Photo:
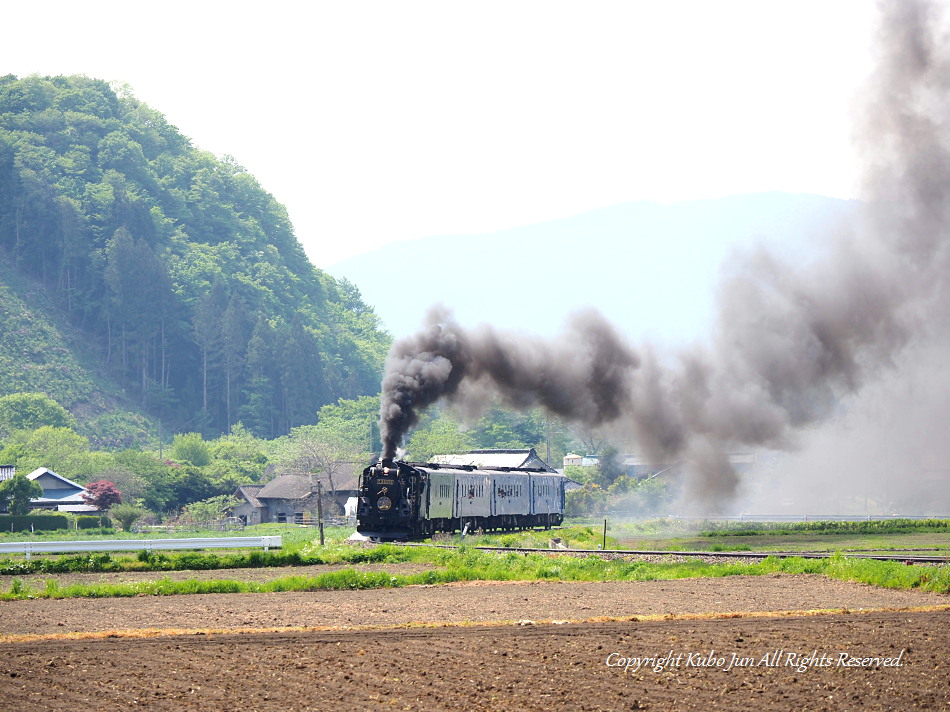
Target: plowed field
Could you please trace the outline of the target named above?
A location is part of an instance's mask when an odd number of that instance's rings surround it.
[[[411,709],[434,710],[947,709],[950,704],[950,597],[918,592],[889,591],[812,576],[778,576],[648,582],[485,584],[362,591],[15,601],[0,604],[0,697],[3,709],[22,711],[139,708],[157,710],[324,710]]]

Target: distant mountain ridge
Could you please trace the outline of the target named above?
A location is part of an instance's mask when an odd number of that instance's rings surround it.
[[[713,315],[713,289],[719,271],[728,261],[731,250],[759,241],[785,254],[811,250],[829,230],[852,229],[861,203],[813,195],[772,192],[676,203],[634,202],[596,210],[572,217],[480,235],[430,237],[412,241],[398,242],[330,266],[328,272],[353,282],[380,316],[385,326],[397,337],[416,331],[430,305],[440,302],[453,309],[460,322],[469,325],[485,322],[505,328],[547,335],[556,335],[568,314],[586,306],[595,306],[633,339],[648,337],[670,343],[701,337]]]

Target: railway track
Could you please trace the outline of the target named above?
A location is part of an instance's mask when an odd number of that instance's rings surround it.
[[[768,557],[787,558],[794,557],[820,559],[834,556],[836,552],[784,552],[710,551],[654,550],[614,550],[592,549],[546,548],[525,548],[476,546],[471,548],[484,551],[528,553],[554,553],[573,556],[587,556],[594,555],[615,558],[650,558],[683,557],[716,560],[739,560],[743,559],[760,560]],[[950,564],[950,555],[922,555],[916,552],[887,554],[881,554],[852,552],[844,554],[849,558],[891,561],[914,564]],[[458,549],[460,545],[433,544],[410,542],[388,542],[400,546],[429,546],[448,549]]]

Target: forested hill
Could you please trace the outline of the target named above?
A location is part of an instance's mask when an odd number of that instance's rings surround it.
[[[131,404],[172,427],[221,433],[238,421],[263,438],[276,436],[299,424],[313,422],[321,405],[378,391],[381,367],[390,339],[355,288],[320,271],[309,262],[282,207],[238,164],[197,149],[158,112],[105,82],[80,76],[0,78],[0,277],[6,275],[0,295],[0,313],[8,330],[18,308],[33,308],[28,292],[40,289],[59,320],[103,366],[103,373],[68,377],[78,362],[61,356],[68,343],[52,340],[32,322],[19,323],[17,334],[0,333],[0,392],[41,389],[74,413],[102,409],[101,388],[92,383],[104,373]],[[49,368],[51,358],[64,365]]]

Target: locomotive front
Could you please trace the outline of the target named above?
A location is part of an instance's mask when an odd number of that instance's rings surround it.
[[[357,532],[374,539],[406,539],[418,530],[419,502],[423,486],[422,474],[407,464],[388,459],[384,459],[364,470],[361,478],[357,514]]]

